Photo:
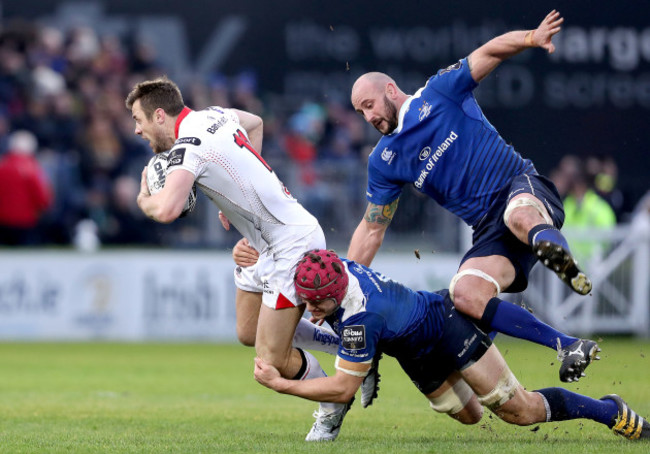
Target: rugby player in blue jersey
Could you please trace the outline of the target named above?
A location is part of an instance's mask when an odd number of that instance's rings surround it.
[[[258,357],[255,361],[255,379],[275,391],[317,401],[350,403],[379,352],[394,356],[412,381],[428,399],[432,408],[466,424],[475,424],[481,419],[483,405],[507,422],[519,425],[584,418],[608,425],[615,433],[630,439],[650,439],[650,424],[637,414],[616,394],[607,395],[598,400],[557,387],[528,391],[518,382],[490,337],[468,318],[456,311],[447,290],[436,292],[414,291],[364,266],[348,260],[341,260],[333,251],[311,250],[298,262],[294,277],[296,293],[315,319],[327,321],[341,338],[333,376],[306,380],[284,379],[276,369]],[[340,427],[337,420],[329,424],[338,435]]]
[[[368,205],[364,217],[353,234],[347,255],[348,259],[369,266],[382,243],[387,228],[395,213],[403,186],[410,184],[473,227],[473,245],[463,258],[457,273],[449,285],[450,296],[457,310],[475,319],[484,330],[500,332],[557,349],[561,360],[560,379],[566,382],[576,381],[584,375],[584,370],[600,350],[595,341],[568,336],[542,323],[521,307],[495,298],[501,291],[520,292],[526,288],[529,272],[537,260],[552,270],[578,294],[588,294],[592,286],[590,280],[579,268],[560,229],[564,220],[562,201],[550,180],[538,174],[532,162],[523,158],[499,134],[483,114],[472,93],[479,83],[503,61],[529,48],[540,47],[551,53],[555,50],[551,38],[559,32],[563,20],[557,11],[551,11],[535,30],[508,32],[491,40],[460,61],[440,71],[413,95],[406,95],[388,75],[375,72],[362,75],[352,87],[351,102],[364,119],[383,134],[369,158],[367,194]]]

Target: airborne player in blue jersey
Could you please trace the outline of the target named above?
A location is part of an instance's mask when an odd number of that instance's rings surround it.
[[[487,334],[455,309],[446,290],[434,293],[412,290],[352,261],[342,260],[332,251],[312,250],[297,265],[294,280],[296,293],[315,319],[327,321],[341,338],[335,366],[336,375],[309,380],[292,380],[283,378],[275,368],[257,357],[255,361],[255,377],[258,382],[276,391],[317,401],[350,403],[368,373],[378,352],[394,356],[412,381],[427,398],[435,412],[446,413],[464,424],[475,424],[481,419],[484,405],[508,423],[520,425],[585,418],[607,425],[617,434],[633,440],[650,438],[650,424],[627,405],[618,395],[610,394],[598,400],[557,387],[528,391],[520,384]],[[330,423],[335,436],[340,431],[339,419]]]
[[[570,382],[584,376],[584,370],[600,350],[595,342],[566,335],[542,323],[521,307],[495,298],[501,291],[520,292],[526,288],[529,272],[537,260],[552,270],[578,294],[588,294],[592,286],[590,280],[579,268],[560,229],[564,221],[562,202],[554,185],[538,173],[530,160],[524,159],[499,134],[483,114],[472,93],[479,83],[503,61],[531,47],[541,47],[551,53],[554,49],[551,39],[558,32],[563,21],[558,12],[552,10],[535,30],[510,32],[492,39],[465,58],[434,75],[412,96],[405,94],[388,75],[375,72],[362,75],[352,87],[351,100],[354,108],[383,135],[369,158],[368,168],[367,209],[351,240],[347,258],[369,266],[383,241],[385,232],[395,213],[403,186],[412,185],[473,227],[473,246],[465,255],[449,287],[451,300],[459,311],[473,318],[485,331],[496,331],[558,349],[561,361],[560,380]]]

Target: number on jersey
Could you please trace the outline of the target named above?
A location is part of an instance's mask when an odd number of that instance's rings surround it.
[[[272,173],[272,169],[254,148],[246,136],[242,131],[238,129],[236,133],[233,134],[235,142],[239,147],[243,148],[247,148],[250,152],[254,154],[257,159]]]

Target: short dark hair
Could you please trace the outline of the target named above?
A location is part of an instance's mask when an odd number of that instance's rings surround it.
[[[155,110],[161,107],[168,115],[177,116],[185,106],[180,90],[176,84],[165,76],[156,79],[144,81],[135,85],[133,89],[128,95],[125,102],[127,108],[131,110],[135,101],[140,100],[143,111],[148,119],[151,119]]]

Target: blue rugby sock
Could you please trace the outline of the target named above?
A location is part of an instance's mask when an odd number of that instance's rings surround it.
[[[487,305],[480,323],[483,328],[488,327],[487,331],[494,330],[517,338],[526,340],[549,347],[556,350],[558,338],[562,348],[578,340],[577,338],[565,334],[542,322],[526,309],[522,307],[495,297],[490,300]]]
[[[566,251],[570,251],[568,243],[566,239],[558,229],[549,224],[540,224],[531,229],[528,234],[528,242],[531,247],[535,244],[544,241],[549,241],[552,243],[562,246]]]
[[[547,388],[534,391],[539,393],[543,396],[547,403],[547,422],[567,420],[583,418],[592,420],[606,425],[611,428],[618,414],[618,406],[612,399],[598,400],[560,388],[555,387],[553,388]]]

